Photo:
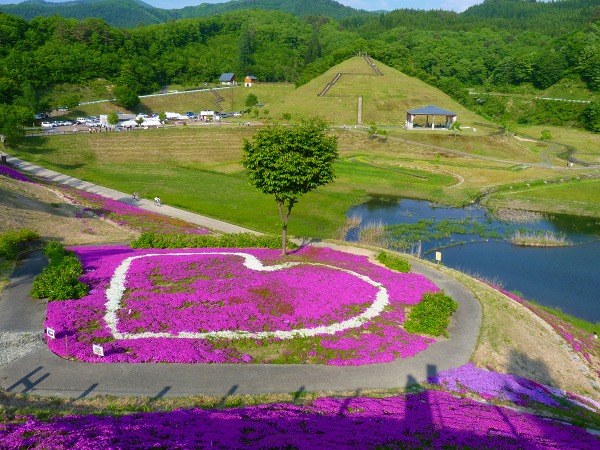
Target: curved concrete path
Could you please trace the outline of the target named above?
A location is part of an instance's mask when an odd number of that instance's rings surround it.
[[[0,367],[0,387],[10,392],[77,398],[99,395],[134,396],[157,398],[171,396],[253,394],[350,390],[358,394],[366,389],[401,388],[425,381],[427,377],[467,363],[476,345],[482,314],[480,304],[466,288],[455,280],[424,264],[413,262],[413,271],[424,275],[458,302],[459,308],[452,318],[449,329],[450,339],[441,339],[426,350],[412,357],[388,363],[351,367],[308,365],[180,364],[101,364],[74,362],[60,358],[43,346],[23,357]],[[0,331],[22,331],[21,323],[27,323],[27,330],[41,333],[46,310],[38,305],[29,309],[19,306],[33,302],[25,287],[39,270],[36,259],[24,261],[20,267],[21,275],[14,277],[9,285],[0,295]],[[371,256],[373,252],[363,249],[325,243],[314,244],[348,252]],[[131,200],[130,196],[92,184],[94,192],[113,198]],[[186,220],[192,214],[201,223],[205,218],[184,211],[184,216],[178,216],[178,210],[173,207],[169,214]],[[85,186],[67,176],[65,181],[72,186]],[[42,177],[46,170],[34,166],[31,171]],[[62,177],[54,172],[53,180],[61,183]],[[150,206],[161,213],[166,209]],[[29,170],[20,164],[20,169]],[[28,270],[30,262],[34,268]]]

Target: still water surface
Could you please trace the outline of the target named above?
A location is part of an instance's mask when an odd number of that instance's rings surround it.
[[[424,220],[432,220],[437,223],[446,219],[457,221],[467,218],[485,227],[488,233],[493,232],[494,236],[475,234],[451,234],[447,237],[422,240],[421,248],[424,259],[435,261],[435,250],[441,251],[443,264],[470,274],[476,274],[488,280],[499,281],[508,291],[518,291],[525,298],[547,306],[558,307],[565,312],[593,322],[600,322],[600,220],[564,215],[549,216],[531,223],[507,222],[491,218],[485,209],[476,207],[460,208],[437,207],[428,201],[401,199],[373,199],[368,202],[350,209],[346,216],[361,216],[363,225],[373,221],[380,221],[387,226],[398,224],[414,224]],[[515,246],[505,240],[518,228],[530,230],[540,230],[563,234],[575,245],[564,247],[544,248]],[[354,242],[357,238],[357,230],[350,230],[346,239]],[[394,239],[401,239],[397,234]]]

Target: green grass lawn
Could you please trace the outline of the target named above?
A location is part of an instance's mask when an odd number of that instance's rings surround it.
[[[164,160],[149,158],[143,161],[143,155],[136,154],[129,160],[123,158],[115,162],[88,149],[76,154],[69,145],[28,153],[17,152],[17,155],[49,168],[92,182],[114,188],[124,192],[138,191],[142,197],[149,198],[159,195],[164,203],[186,209],[264,232],[280,232],[280,223],[274,199],[261,193],[250,185],[241,167],[235,171],[230,171],[230,165],[236,165],[233,160],[229,165],[219,161],[191,162],[173,159],[173,155],[165,156]],[[368,195],[399,195],[405,192],[429,192],[431,197],[444,186],[453,183],[453,177],[424,173],[425,179],[416,177],[412,174],[388,171],[362,164],[341,160],[335,165],[338,176],[334,183],[304,196],[294,208],[289,228],[290,233],[297,236],[332,237],[345,220],[345,211],[351,206],[365,200]],[[227,170],[219,171],[225,165]]]
[[[494,194],[486,203],[490,206],[509,205],[513,207],[543,212],[550,212],[599,217],[600,213],[600,179],[582,179],[565,182],[561,182],[521,189]]]

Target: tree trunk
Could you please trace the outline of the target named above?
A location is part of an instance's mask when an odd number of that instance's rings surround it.
[[[287,231],[287,222],[284,222],[282,225],[282,255],[286,255],[286,251]]]
[[[291,211],[295,202],[295,199],[287,199],[287,205],[285,199],[281,199],[276,196],[276,201],[279,211],[282,224],[282,255],[286,255],[287,239],[287,228]]]

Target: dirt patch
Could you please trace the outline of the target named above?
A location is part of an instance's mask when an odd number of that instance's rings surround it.
[[[111,242],[127,242],[136,238],[138,234],[105,220],[95,217],[78,206],[70,204],[66,200],[50,189],[37,184],[20,182],[0,175],[0,208],[3,212],[0,216],[0,233],[12,229],[29,228],[35,230],[45,239],[58,240],[67,245],[104,243]]]

